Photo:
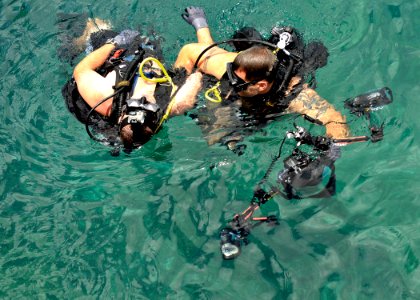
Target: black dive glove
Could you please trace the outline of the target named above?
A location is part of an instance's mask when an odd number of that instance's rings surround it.
[[[123,31],[113,38],[107,41],[107,43],[111,43],[115,44],[119,46],[124,45],[128,45],[132,43],[135,37],[139,35],[139,32],[138,32],[134,30],[125,30]]]
[[[190,24],[197,30],[201,28],[209,27],[208,26],[208,22],[207,24],[206,16],[203,9],[199,7],[190,6],[185,9],[185,12],[181,14],[181,15],[186,22]]]

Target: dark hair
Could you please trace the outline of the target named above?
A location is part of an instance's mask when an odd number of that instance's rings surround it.
[[[120,131],[120,137],[125,149],[128,149],[133,147],[133,132],[131,126],[132,125],[127,125],[123,127],[122,127]]]
[[[250,48],[239,53],[233,62],[233,66],[234,70],[241,68],[246,72],[246,79],[252,81],[257,80],[261,80],[265,79],[271,82],[274,80],[273,72],[277,59],[275,54],[269,49],[265,47],[261,46],[254,46]]]
[[[271,35],[267,41],[276,45],[279,41],[281,33],[288,32],[292,37],[291,42],[287,47],[287,51],[289,51],[293,57],[301,59],[293,59],[293,67],[290,71],[288,78],[283,78],[288,71],[292,58],[281,51],[275,56],[269,49],[262,46],[254,46],[249,48],[252,42],[241,42],[237,45],[233,44],[237,50],[245,50],[238,54],[233,63],[233,71],[242,68],[246,73],[246,79],[252,81],[265,79],[270,82],[278,82],[279,84],[285,80],[285,87],[292,76],[300,76],[314,88],[316,87],[316,81],[315,74],[316,70],[326,65],[328,60],[329,55],[328,50],[322,42],[318,41],[312,41],[306,45],[300,32],[291,26],[279,27],[272,28]],[[260,35],[254,28],[246,27],[234,33],[234,38],[260,39]]]
[[[132,126],[132,124],[130,124],[123,126],[120,130],[120,137],[123,144],[125,150],[130,151],[133,149],[142,145],[149,141],[153,135],[153,132],[149,127],[145,126]]]

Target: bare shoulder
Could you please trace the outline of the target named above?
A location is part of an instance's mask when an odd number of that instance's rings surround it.
[[[101,101],[105,98],[108,97],[114,93],[113,86],[115,82],[115,72],[109,76],[105,78],[101,76],[97,73],[92,71],[86,71],[82,72],[79,72],[75,78],[77,86],[79,92],[82,97],[90,107],[94,107]],[[95,109],[97,112],[103,115],[109,115],[111,111],[112,103],[112,97],[107,101],[106,101]]]

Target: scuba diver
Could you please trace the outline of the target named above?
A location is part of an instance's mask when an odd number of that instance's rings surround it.
[[[62,93],[69,110],[78,120],[86,125],[86,129],[90,137],[95,140],[114,147],[110,154],[118,156],[120,147],[127,153],[145,144],[155,134],[160,130],[164,121],[169,117],[182,114],[195,105],[196,96],[201,87],[201,81],[202,75],[198,72],[189,75],[186,80],[185,70],[169,73],[159,60],[161,56],[157,43],[133,30],[125,30],[118,34],[113,31],[109,30],[109,24],[97,19],[89,19],[85,30],[82,36],[74,41],[76,47],[83,48],[83,43],[90,53],[75,66],[72,79],[68,81],[62,89]],[[94,133],[90,132],[92,126]]]
[[[181,50],[175,63],[175,67],[185,67],[189,73],[196,69],[217,79],[217,83],[205,93],[210,101],[219,102],[217,106],[212,103],[208,103],[207,107],[215,107],[214,112],[215,117],[211,125],[203,124],[209,134],[208,143],[213,144],[217,142],[226,143],[234,152],[238,142],[242,137],[235,133],[235,129],[225,128],[234,123],[231,119],[240,118],[242,122],[241,126],[249,129],[253,127],[259,129],[269,121],[285,114],[295,113],[304,115],[316,122],[325,126],[326,136],[334,138],[341,138],[349,136],[348,127],[345,123],[345,117],[323,98],[318,95],[314,89],[316,84],[315,71],[327,63],[328,51],[322,43],[314,41],[305,46],[300,34],[293,27],[274,27],[268,40],[264,41],[259,33],[253,28],[245,28],[235,33],[234,39],[217,43],[213,42],[203,9],[198,7],[187,7],[182,16],[185,21],[192,25],[196,31],[198,42],[185,45]],[[231,43],[241,53],[227,51],[217,46],[224,43]],[[207,113],[203,120],[211,118]]]
[[[325,135],[313,136],[304,128],[294,122],[295,130],[287,133],[280,145],[279,152],[273,159],[264,176],[256,187],[249,207],[241,213],[235,215],[227,227],[223,228],[220,233],[220,249],[224,259],[233,259],[241,253],[241,245],[249,243],[247,238],[254,227],[264,223],[275,224],[277,220],[276,216],[254,217],[254,213],[258,208],[276,195],[280,195],[286,199],[323,198],[334,195],[336,185],[335,162],[340,156],[340,147],[351,143],[368,141],[377,142],[383,139],[383,124],[377,126],[371,123],[370,112],[392,102],[392,92],[387,87],[346,100],[345,107],[357,116],[365,116],[369,122],[370,136],[350,136],[348,125],[344,116],[315,92],[316,84],[315,71],[326,65],[328,56],[327,48],[320,42],[314,41],[305,45],[299,33],[293,27],[274,27],[268,40],[264,40],[255,29],[247,27],[236,32],[232,39],[215,43],[211,36],[204,11],[198,7],[187,7],[182,15],[185,21],[195,27],[198,43],[186,44],[179,53],[175,66],[184,66],[189,73],[198,70],[217,79],[214,86],[206,91],[205,96],[210,101],[206,106],[218,106],[215,110],[216,121],[207,115],[201,119],[213,121],[213,137],[208,140],[209,144],[221,141],[228,137],[232,143],[228,142],[228,148],[237,152],[236,143],[241,137],[229,137],[235,130],[219,130],[234,118],[241,119],[245,128],[263,126],[269,121],[285,114],[295,114],[315,124],[325,126]],[[286,138],[294,138],[296,145],[291,154],[283,160],[283,169],[275,176],[276,184],[263,189],[263,184],[268,184],[268,178],[281,157]],[[241,53],[227,51],[217,46],[230,43]],[[302,144],[312,149],[306,151],[301,149]]]

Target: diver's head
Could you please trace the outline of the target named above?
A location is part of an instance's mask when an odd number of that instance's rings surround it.
[[[237,91],[240,96],[248,97],[252,97],[260,94],[264,94],[269,92],[273,84],[275,77],[275,68],[277,59],[275,54],[268,48],[260,46],[255,46],[239,53],[233,62],[227,65],[227,72],[231,86]]]
[[[124,152],[130,153],[134,149],[138,148],[143,145],[150,140],[154,132],[152,131],[150,127],[146,126],[138,126],[130,124],[126,124],[120,128],[120,137],[124,147]]]
[[[150,140],[154,133],[158,130],[160,121],[162,117],[162,113],[160,108],[157,104],[148,102],[144,96],[140,99],[128,99],[126,105],[124,106],[123,113],[120,119],[119,129],[120,137],[124,147],[124,151],[128,153],[137,148],[143,145]]]

